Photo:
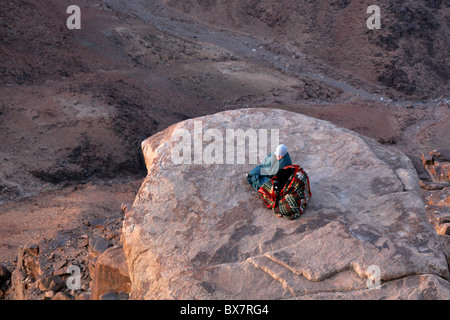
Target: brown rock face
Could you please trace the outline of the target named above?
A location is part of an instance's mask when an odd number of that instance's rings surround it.
[[[130,290],[130,280],[127,266],[122,246],[116,246],[108,249],[99,257],[96,263],[95,272],[92,285],[91,286],[91,300],[96,300],[101,299],[102,296],[111,292],[128,294]]]
[[[348,130],[339,128],[328,122],[285,111],[268,109],[241,109],[183,121],[145,140],[142,145],[148,172],[132,207],[125,215],[123,230],[124,248],[131,280],[131,299],[290,299],[295,298],[316,299],[375,299],[420,298],[446,299],[450,298],[449,272],[442,242],[427,220],[424,204],[420,197],[418,178],[410,159],[401,153]],[[279,142],[287,145],[293,162],[303,167],[310,178],[312,197],[305,214],[295,221],[278,218],[263,206],[261,198],[246,182],[245,175],[253,166],[249,144],[236,143],[233,156],[225,143],[227,134],[241,129],[248,133],[269,133],[278,128]],[[184,163],[176,164],[180,149],[180,133],[193,138],[185,144],[187,155]],[[212,145],[220,156],[220,148],[209,139],[213,132],[217,142],[223,140],[223,159],[210,160]],[[234,156],[247,149],[244,159]],[[268,144],[267,154],[277,146]]]

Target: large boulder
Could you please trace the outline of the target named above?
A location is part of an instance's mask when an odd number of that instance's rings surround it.
[[[123,226],[124,249],[130,274],[132,299],[272,299],[313,298],[340,299],[419,298],[450,299],[449,271],[441,240],[428,221],[420,195],[418,178],[411,160],[403,154],[349,130],[337,127],[330,123],[295,113],[270,109],[242,109],[223,112],[177,123],[144,141],[142,145],[148,172],[132,207],[126,214]],[[304,214],[297,221],[279,218],[263,205],[261,198],[247,183],[245,176],[254,166],[251,152],[240,158],[239,151],[253,149],[236,141],[236,157],[230,157],[231,147],[226,144],[228,133],[237,133],[239,128],[251,135],[255,133],[260,137],[258,151],[264,154],[264,135],[273,143],[264,155],[275,149],[277,141],[288,146],[293,163],[302,166],[310,177],[312,197]],[[223,155],[216,147],[223,143]],[[180,154],[180,145],[193,148],[185,148]]]

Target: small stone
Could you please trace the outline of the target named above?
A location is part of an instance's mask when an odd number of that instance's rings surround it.
[[[67,269],[65,268],[61,268],[56,270],[53,272],[53,275],[59,276],[63,276],[63,275],[67,274]]]
[[[121,214],[124,215],[125,215],[125,214],[129,209],[126,205],[122,203],[121,206]]]
[[[62,260],[57,262],[56,262],[53,267],[54,267],[55,270],[61,269],[66,263],[68,261],[64,260]]]
[[[112,246],[112,244],[108,241],[102,237],[97,237],[99,238],[94,238],[89,241],[89,252],[91,256],[92,257],[96,257],[98,256]]]
[[[57,292],[57,291],[61,290],[64,285],[63,281],[60,277],[55,275],[50,275],[52,276],[41,276],[41,277],[37,279],[37,284],[38,288],[42,291],[53,291]]]
[[[446,185],[447,184],[436,182],[432,182],[421,180],[420,182],[420,186],[422,189],[429,190],[443,190]]]
[[[89,225],[97,229],[99,229],[104,230],[105,228],[106,220],[103,218],[95,218],[97,219],[92,219],[89,221]]]
[[[58,292],[53,296],[52,300],[72,300],[75,298],[71,295],[63,292]]]
[[[422,154],[421,158],[422,160],[422,162],[424,166],[431,165],[432,165],[434,161],[433,162],[433,157],[429,155]]]
[[[79,293],[81,294],[76,294],[75,296],[75,300],[90,300],[90,294],[88,293]]]
[[[7,281],[11,277],[11,273],[4,265],[0,264],[0,286]]]
[[[119,231],[109,231],[108,233],[107,231],[106,238],[109,240],[117,239],[120,238],[121,232]]]
[[[37,257],[39,253],[39,246],[38,246],[34,244],[27,244],[22,247],[23,253],[23,255],[28,254],[32,255],[33,256]]]
[[[435,227],[436,231],[439,235],[450,235],[450,223],[443,223],[441,224],[440,224]]]
[[[82,248],[88,246],[89,242],[88,239],[82,239],[78,242],[77,246],[80,248]]]

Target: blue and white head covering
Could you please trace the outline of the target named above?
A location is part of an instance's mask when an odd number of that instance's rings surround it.
[[[281,156],[285,156],[287,153],[287,147],[283,144],[281,144],[276,148],[275,155]]]

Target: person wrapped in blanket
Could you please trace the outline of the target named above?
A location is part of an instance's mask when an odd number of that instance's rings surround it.
[[[275,176],[279,170],[287,166],[292,164],[290,156],[285,145],[281,144],[276,148],[275,152],[271,153],[263,160],[262,164],[257,166],[251,170],[247,176],[248,183],[253,186],[253,187],[257,192],[261,186]]]
[[[264,203],[268,208],[272,209],[277,216],[294,220],[298,218],[303,212],[311,196],[309,179],[305,171],[299,165],[292,165],[291,159],[286,146],[282,144],[277,147],[275,152],[270,154],[260,165],[252,169],[247,176],[248,183],[252,185],[254,189],[260,193]]]
[[[280,217],[284,217],[293,220],[299,218],[304,211],[307,204],[311,197],[311,193],[308,175],[306,173],[299,165],[289,165],[279,170],[276,175],[262,185],[259,190],[262,196],[263,201],[267,208],[272,209],[275,214]]]

